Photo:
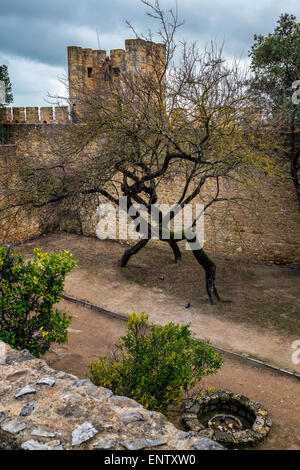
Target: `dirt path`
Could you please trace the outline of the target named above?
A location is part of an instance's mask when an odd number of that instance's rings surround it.
[[[17,249],[31,255],[33,247],[40,247],[46,251],[57,251],[68,248],[78,262],[78,267],[68,277],[66,283],[66,294],[92,302],[112,311],[123,314],[133,312],[147,312],[152,322],[163,324],[171,321],[181,323],[191,323],[191,327],[198,336],[224,349],[245,353],[283,368],[300,372],[300,364],[292,364],[291,355],[295,351],[291,348],[293,341],[300,339],[300,271],[277,267],[250,266],[227,261],[224,265],[219,261],[220,269],[218,280],[222,296],[235,299],[233,303],[214,306],[208,304],[204,288],[203,274],[200,270],[196,272],[189,253],[185,252],[183,264],[179,266],[174,264],[170,253],[153,246],[134,257],[126,269],[119,269],[116,263],[125,248],[115,242],[64,234],[52,234],[30,242]],[[231,283],[227,284],[229,274],[236,289],[233,294]],[[277,296],[270,296],[270,291],[275,291]],[[191,308],[185,308],[187,302],[191,302]],[[162,273],[165,280],[159,280]],[[226,292],[223,285],[228,286]]]
[[[88,308],[80,307],[68,302],[64,301],[60,303],[59,308],[72,316],[72,322],[68,332],[68,342],[61,345],[53,345],[44,358],[53,368],[60,370],[65,370],[84,379],[88,373],[88,365],[102,356],[107,356],[111,351],[113,346],[126,331],[126,326],[125,322],[94,312]]]
[[[165,324],[172,321],[178,323],[191,323],[191,329],[202,339],[209,340],[217,346],[237,352],[247,353],[255,357],[279,366],[300,372],[300,365],[294,365],[291,361],[291,341],[298,339],[298,336],[283,339],[273,332],[260,331],[247,325],[237,324],[227,320],[222,320],[211,313],[203,313],[196,307],[185,308],[185,304],[164,293],[162,289],[146,289],[134,284],[130,284],[121,290],[117,284],[111,292],[111,286],[103,284],[98,287],[96,278],[90,275],[87,280],[78,271],[68,278],[66,285],[66,291],[69,295],[92,302],[114,312],[126,314],[135,311],[139,313],[143,311],[149,313],[150,321],[159,324]]]
[[[224,364],[217,376],[205,378],[201,384],[204,388],[214,386],[218,389],[227,388],[237,393],[241,393],[253,400],[261,402],[270,412],[273,422],[272,430],[265,442],[260,445],[258,449],[300,449],[300,404],[299,381],[265,369],[259,366],[255,366],[223,354]],[[44,358],[54,368],[67,371],[84,379],[88,373],[88,364],[96,359],[101,355],[107,355],[118,338],[126,332],[125,322],[97,313],[92,310],[65,301],[60,303],[60,307],[71,314],[73,318],[71,328],[69,328],[69,341],[63,345],[54,345]],[[174,424],[180,428],[178,421],[174,420]]]

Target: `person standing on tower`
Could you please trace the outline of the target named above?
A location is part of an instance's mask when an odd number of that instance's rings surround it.
[[[105,81],[109,81],[111,76],[111,62],[109,57],[107,56],[103,64],[104,74],[104,79]]]

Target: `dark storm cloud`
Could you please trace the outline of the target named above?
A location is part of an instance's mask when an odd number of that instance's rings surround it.
[[[37,96],[40,96],[47,82],[54,80],[58,70],[62,71],[66,66],[66,46],[71,45],[79,45],[85,47],[98,48],[96,27],[100,33],[101,49],[124,48],[124,39],[134,36],[124,23],[125,18],[131,20],[136,26],[138,32],[147,32],[150,26],[156,32],[157,26],[145,14],[145,8],[139,0],[1,0],[0,13],[0,63],[8,63],[17,104],[29,104],[30,92],[35,105],[44,103],[37,103]],[[292,13],[300,17],[300,4],[298,0],[256,0],[246,3],[242,0],[178,0],[179,15],[186,20],[178,35],[188,40],[198,41],[201,48],[212,38],[225,43],[224,50],[227,56],[247,57],[255,32],[265,34],[272,32],[280,14],[284,12]],[[161,0],[162,7],[166,10],[176,4],[174,0]],[[21,70],[24,80],[17,76]],[[20,94],[26,102],[20,103]],[[18,87],[23,83],[22,90]]]
[[[184,35],[189,38],[196,41],[207,42],[212,38],[216,39],[219,42],[225,42],[225,49],[228,54],[239,56],[243,53],[246,56],[253,42],[253,33],[266,34],[273,31],[280,14],[286,12],[296,14],[299,19],[300,13],[300,2],[297,0],[284,0],[280,2],[273,0],[253,0],[249,3],[242,0],[213,0],[209,1],[197,0],[185,0],[183,4],[179,1],[181,15],[185,18]]]
[[[78,38],[78,30],[87,30],[94,39],[94,47],[97,47],[96,27],[104,37],[114,36],[118,31],[131,36],[124,23],[124,18],[130,19],[136,23],[138,28],[146,30],[152,23],[145,13],[145,7],[137,0],[43,0],[2,0],[0,15],[0,48],[2,53],[23,56],[33,60],[53,65],[65,65],[65,47],[70,44],[77,44]],[[272,30],[275,22],[281,12],[288,10],[299,13],[299,2],[293,1],[255,0],[248,4],[242,1],[228,0],[213,0],[209,1],[197,0],[182,0],[178,2],[180,16],[186,20],[185,25],[181,29],[181,34],[194,39],[209,40],[211,36],[218,37],[225,39],[229,49],[236,49],[237,43],[244,47],[248,47],[252,40],[254,32],[266,32]],[[176,3],[169,0],[162,0],[161,5],[167,9]],[[87,37],[86,41],[90,47],[91,40]],[[119,38],[122,46],[124,36]],[[108,49],[111,44],[105,44]]]
[[[65,46],[72,44],[78,44],[78,30],[85,29],[94,37],[94,45],[90,44],[89,38],[87,38],[88,46],[97,47],[96,27],[103,34],[113,34],[125,25],[121,22],[127,13],[134,13],[134,8],[129,8],[139,2],[133,1],[106,1],[86,0],[82,2],[67,0],[40,1],[32,0],[7,1],[1,9],[0,18],[0,49],[2,53],[26,57],[33,60],[53,65],[64,65],[66,56]]]

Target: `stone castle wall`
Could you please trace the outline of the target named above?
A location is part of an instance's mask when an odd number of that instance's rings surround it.
[[[227,257],[248,258],[255,261],[275,263],[296,262],[300,260],[300,239],[299,235],[300,223],[299,213],[292,183],[288,177],[275,181],[267,175],[260,175],[259,187],[263,189],[265,196],[268,200],[266,205],[256,202],[255,197],[247,209],[241,204],[217,203],[208,210],[205,219],[205,246],[210,253]],[[92,197],[83,201],[79,196],[72,204],[61,202],[53,203],[48,207],[32,210],[20,209],[13,219],[6,223],[0,217],[0,242],[19,243],[51,231],[61,230],[95,236],[98,222],[97,210],[98,200]],[[56,163],[52,144],[57,141],[65,125],[55,124],[42,125],[28,124],[8,125],[11,145],[0,145],[0,165],[2,169],[0,173],[1,184],[0,197],[5,198],[6,190],[22,189],[23,182],[17,169],[30,159],[38,161],[41,166],[50,166]],[[176,203],[176,196],[183,184],[177,181],[172,183],[164,182],[158,192],[160,197],[158,203]],[[232,183],[226,186],[224,182],[223,194],[242,198],[244,189]],[[205,190],[213,193],[214,189],[213,184]],[[102,196],[102,202],[107,202]]]
[[[222,196],[239,198],[238,204],[220,202],[210,207],[205,216],[205,246],[211,253],[224,256],[249,258],[253,260],[273,263],[296,262],[300,260],[300,215],[294,190],[290,177],[288,165],[283,169],[286,176],[276,180],[267,175],[261,174],[254,176],[250,203],[244,203],[243,199],[249,199],[249,189],[235,183],[222,182]],[[20,171],[31,161],[38,162],[39,167],[50,167],[56,164],[54,145],[61,137],[63,129],[72,124],[72,107],[76,102],[77,85],[81,82],[87,90],[92,90],[96,83],[103,83],[103,93],[110,92],[104,85],[103,63],[106,56],[106,51],[70,46],[68,52],[69,86],[71,109],[67,107],[44,107],[10,108],[0,109],[0,122],[4,125],[7,145],[0,145],[0,203],[16,191],[22,191],[26,185]],[[98,202],[97,197],[83,198],[79,197],[70,204],[63,201],[54,203],[49,206],[29,210],[25,207],[17,210],[13,206],[7,220],[0,211],[0,242],[20,243],[26,240],[54,230],[63,230],[95,236],[99,218],[96,214]],[[125,40],[125,49],[110,50],[110,59],[112,79],[118,79],[118,72],[151,71],[153,56],[160,65],[164,63],[165,51],[163,45],[135,39]],[[183,182],[176,180],[172,182],[163,182],[159,191],[159,203],[174,204],[181,189]],[[205,187],[205,193],[193,202],[203,202],[215,192],[214,181]]]

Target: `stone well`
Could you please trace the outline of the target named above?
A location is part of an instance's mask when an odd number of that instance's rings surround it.
[[[248,447],[256,445],[264,440],[268,434],[272,424],[272,421],[267,410],[259,403],[253,401],[242,395],[233,393],[228,390],[221,390],[211,393],[209,392],[199,397],[190,399],[185,402],[182,417],[182,422],[188,431],[195,431],[199,436],[209,438],[218,442],[229,448]],[[222,416],[230,418],[235,415],[238,423],[243,423],[240,429],[229,429],[225,430],[221,427],[213,429],[211,425],[213,416]]]

